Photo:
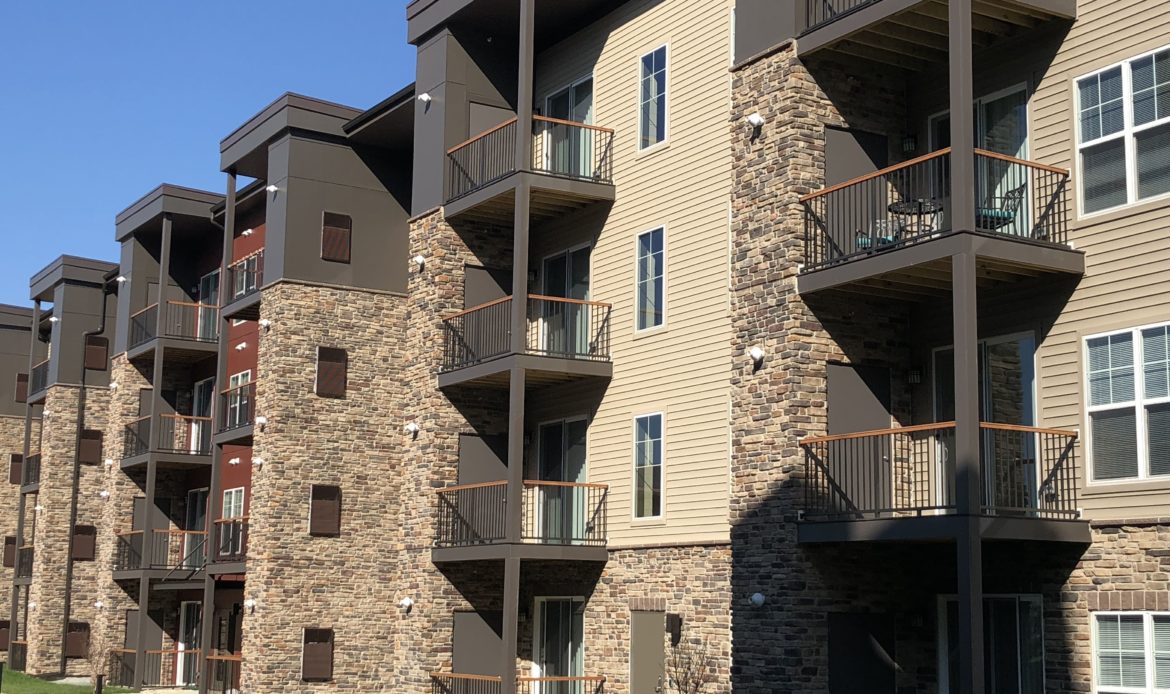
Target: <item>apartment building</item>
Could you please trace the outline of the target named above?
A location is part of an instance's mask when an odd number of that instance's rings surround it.
[[[103,435],[109,398],[109,340],[114,331],[115,264],[70,256],[62,256],[30,278],[30,298],[34,304],[23,333],[27,340],[28,370],[16,375],[14,396],[25,403],[19,494],[15,500],[14,573],[10,587],[7,655],[9,667],[37,675],[89,675],[90,637],[100,607],[98,597],[103,574],[95,560],[97,528],[101,525],[104,499]]]
[[[32,308],[0,304],[0,454],[8,464],[7,483],[0,492],[0,534],[4,539],[3,561],[0,565],[0,581],[5,586],[11,586],[16,564],[18,511],[24,472],[24,449],[26,421],[34,430],[33,436],[39,436],[39,418],[25,419],[28,390],[29,358],[32,329]],[[0,656],[6,659],[11,635],[11,590],[0,590]]]
[[[762,682],[783,682],[790,691],[944,692],[1155,691],[1164,680],[1165,573],[1164,417],[1167,298],[1165,111],[1150,95],[1165,89],[1167,16],[1156,4],[1129,1],[879,2],[739,3],[733,115],[735,165],[733,318],[737,353],[732,406],[734,583],[760,591],[759,606],[733,609],[734,687],[751,691]]]

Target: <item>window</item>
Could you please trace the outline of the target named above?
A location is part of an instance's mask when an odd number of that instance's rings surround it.
[[[318,347],[315,391],[318,396],[334,398],[344,398],[346,394],[348,358],[346,350],[338,348]]]
[[[75,525],[73,533],[72,559],[78,561],[93,561],[95,558],[96,542],[96,527],[92,525]]]
[[[330,212],[323,212],[321,246],[321,258],[327,261],[343,263],[350,263],[351,259],[352,218],[348,215]]]
[[[1087,395],[1090,442],[1089,449],[1093,481],[1145,478],[1170,475],[1170,323],[1086,338]]]
[[[641,76],[640,93],[640,104],[639,149],[646,149],[667,140],[667,47],[663,46],[641,57],[640,71]]]
[[[664,323],[665,294],[664,277],[664,228],[659,228],[638,235],[637,243],[636,330],[643,330],[660,326]]]
[[[234,297],[238,298],[256,290],[259,286],[261,269],[261,256],[258,252],[237,262],[230,267],[232,273]]]
[[[1094,634],[1095,652],[1094,663],[1097,692],[1104,694],[1124,692],[1144,693],[1163,692],[1170,689],[1170,614],[1134,613],[1097,613],[1094,620]]]
[[[336,486],[313,485],[311,489],[309,534],[317,536],[340,536],[341,512],[341,488]]]
[[[660,413],[635,417],[634,432],[635,443],[634,462],[634,518],[654,518],[662,516],[663,459],[663,417]]]
[[[231,519],[243,517],[245,489],[241,487],[224,490],[221,514],[221,518],[226,519]]]
[[[245,426],[251,423],[252,395],[251,389],[246,387],[251,381],[251,370],[235,373],[229,377],[229,387],[227,393],[227,401],[225,429],[231,429]]]
[[[10,484],[14,484],[18,485],[22,484],[23,464],[23,454],[13,453],[10,456],[9,479]]]
[[[302,661],[302,680],[326,681],[332,679],[333,673],[333,646],[334,634],[331,628],[305,628],[303,634]]]
[[[1170,193],[1170,47],[1115,65],[1078,80],[1076,88],[1077,93],[1083,212],[1092,213]]]
[[[86,338],[83,360],[85,369],[103,371],[108,369],[108,352],[109,342],[108,338],[89,334]]]

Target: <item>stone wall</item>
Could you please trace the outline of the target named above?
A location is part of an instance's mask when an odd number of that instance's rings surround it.
[[[25,417],[0,416],[0,464],[3,468],[0,472],[0,538],[16,536],[19,510],[20,484],[9,484],[8,467],[12,453],[23,455],[25,436]],[[0,620],[9,620],[11,612],[12,582],[14,575],[14,568],[0,566]],[[39,420],[33,420],[33,438],[39,437]],[[7,660],[7,651],[0,651],[0,659]]]
[[[42,434],[40,441],[41,465],[40,489],[35,498],[42,511],[36,513],[32,503],[26,505],[26,538],[31,537],[34,548],[33,575],[28,594],[30,605],[27,636],[29,645],[26,672],[36,675],[60,673],[65,606],[66,575],[70,563],[68,553],[71,532],[70,519],[74,490],[74,465],[77,447],[77,415],[82,388],[57,384],[46,391]],[[71,621],[84,622],[93,626],[97,620],[96,604],[101,594],[102,566],[96,561],[72,561]],[[105,481],[105,467],[100,464],[78,466],[76,525],[99,525],[105,501],[99,494]],[[109,410],[109,389],[102,387],[85,388],[84,428],[106,430]],[[81,659],[68,661],[66,673],[73,675],[89,675],[89,665]],[[35,513],[35,531],[29,537],[27,530]]]

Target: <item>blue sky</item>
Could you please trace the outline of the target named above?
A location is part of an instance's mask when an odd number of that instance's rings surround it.
[[[276,2],[227,2],[223,0],[101,0],[0,1],[0,191],[0,303],[28,304],[28,277],[62,253],[117,261],[118,249],[113,239],[115,215],[162,181],[222,192],[225,177],[218,170],[218,142],[227,134],[286,90],[362,108],[375,104],[414,79],[414,49],[405,43],[405,0],[280,0]]]

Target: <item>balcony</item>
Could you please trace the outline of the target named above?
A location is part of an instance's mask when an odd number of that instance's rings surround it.
[[[797,4],[798,49],[802,58],[822,50],[877,61],[914,71],[923,71],[934,61],[945,58],[948,17],[947,3],[930,0],[799,0]],[[986,48],[1037,29],[1054,20],[1076,19],[1076,0],[972,0],[973,41],[976,48]]]
[[[804,213],[803,237],[805,260],[798,286],[803,293],[847,285],[856,290],[902,297],[931,296],[950,287],[938,273],[965,240],[957,237],[962,231],[980,237],[976,243],[986,275],[1013,279],[1060,272],[1083,273],[1083,256],[1068,249],[1068,171],[983,150],[975,150],[975,229],[957,229],[951,220],[951,150],[947,148],[801,197]]]
[[[517,551],[533,558],[579,558],[585,560],[604,560],[607,542],[608,485],[597,484],[526,480],[522,494],[520,543],[529,547]],[[434,561],[492,558],[500,554],[491,547],[507,545],[506,481],[492,482],[448,487],[437,491],[437,514]]]
[[[164,687],[191,688],[197,684],[202,659],[200,649],[171,649],[165,650],[154,649],[145,651],[141,674],[143,687]],[[134,649],[118,648],[110,651],[107,672],[107,684],[122,687],[134,687],[136,653]]]
[[[34,549],[32,545],[26,545],[18,548],[15,569],[15,578],[31,578],[33,573],[34,553]]]
[[[553,382],[592,377],[608,378],[613,374],[610,359],[610,305],[598,302],[534,295],[527,296],[525,350],[521,355],[512,353],[511,330],[513,298],[507,297],[463,311],[443,321],[444,345],[439,381],[440,387],[470,382],[486,384],[507,385],[507,372],[515,361],[534,372],[529,378],[537,382]]]
[[[240,691],[240,685],[242,665],[242,657],[238,654],[223,653],[208,655],[206,665],[208,669],[208,691],[212,694],[233,694]]]
[[[125,425],[123,435],[123,468],[144,462],[148,453],[155,453],[154,459],[167,468],[184,468],[209,464],[209,460],[204,459],[212,453],[212,418],[164,413],[158,417],[159,425],[159,441],[152,445],[151,434],[154,419],[150,416],[141,417]]]
[[[24,672],[26,668],[28,646],[26,641],[14,641],[10,642],[8,669],[18,672]]]
[[[30,487],[39,485],[41,470],[41,454],[35,454],[29,456],[24,460],[21,471],[21,483],[22,487]]]
[[[170,578],[174,572],[183,572],[186,579],[186,573],[199,571],[205,566],[207,557],[207,531],[156,529],[151,532],[152,542],[144,548],[144,534],[142,530],[117,533],[113,568],[115,572],[137,571],[147,569],[172,572],[161,577]]]
[[[532,205],[534,216],[559,216],[597,201],[613,201],[613,130],[588,124],[534,115],[532,136]],[[517,173],[516,154],[519,123],[514,118],[448,150],[446,160],[446,216],[450,219],[465,215],[499,223],[509,222],[514,214],[511,177]]]
[[[219,330],[219,307],[215,305],[176,301],[167,301],[163,307],[161,325],[159,304],[152,304],[131,315],[128,339],[128,353],[130,358],[137,358],[153,352],[157,340],[164,340],[168,348],[178,356],[192,360],[212,355],[216,352]]]
[[[941,540],[953,536],[959,522],[956,486],[954,421],[850,434],[806,438],[800,442],[805,455],[800,541],[822,542],[856,540]],[[1077,432],[984,422],[981,426],[982,532],[985,538],[1088,542],[1088,525],[1079,520],[1078,493]]]
[[[132,421],[124,426],[123,437],[123,458],[126,459],[149,453],[152,416],[145,416]]]
[[[262,249],[254,253],[238,260],[228,266],[228,285],[232,296],[223,309],[223,317],[245,320],[259,320],[260,291],[263,285],[264,267],[264,250]]]
[[[606,681],[605,676],[551,677],[527,677],[521,676],[516,678],[516,694],[604,694]],[[431,672],[430,676],[431,682],[431,694],[499,694],[502,688],[502,677]]]
[[[42,394],[46,389],[48,385],[48,377],[50,358],[45,360],[33,366],[30,374],[28,390],[28,402],[38,401],[40,398],[35,396]]]
[[[217,573],[233,573],[242,572],[247,554],[248,532],[248,518],[244,517],[219,519],[213,523],[212,552],[212,564],[222,565],[215,568]]]
[[[220,398],[218,432],[215,442],[220,443],[250,437],[255,420],[256,388],[257,383],[253,381],[222,391]]]

